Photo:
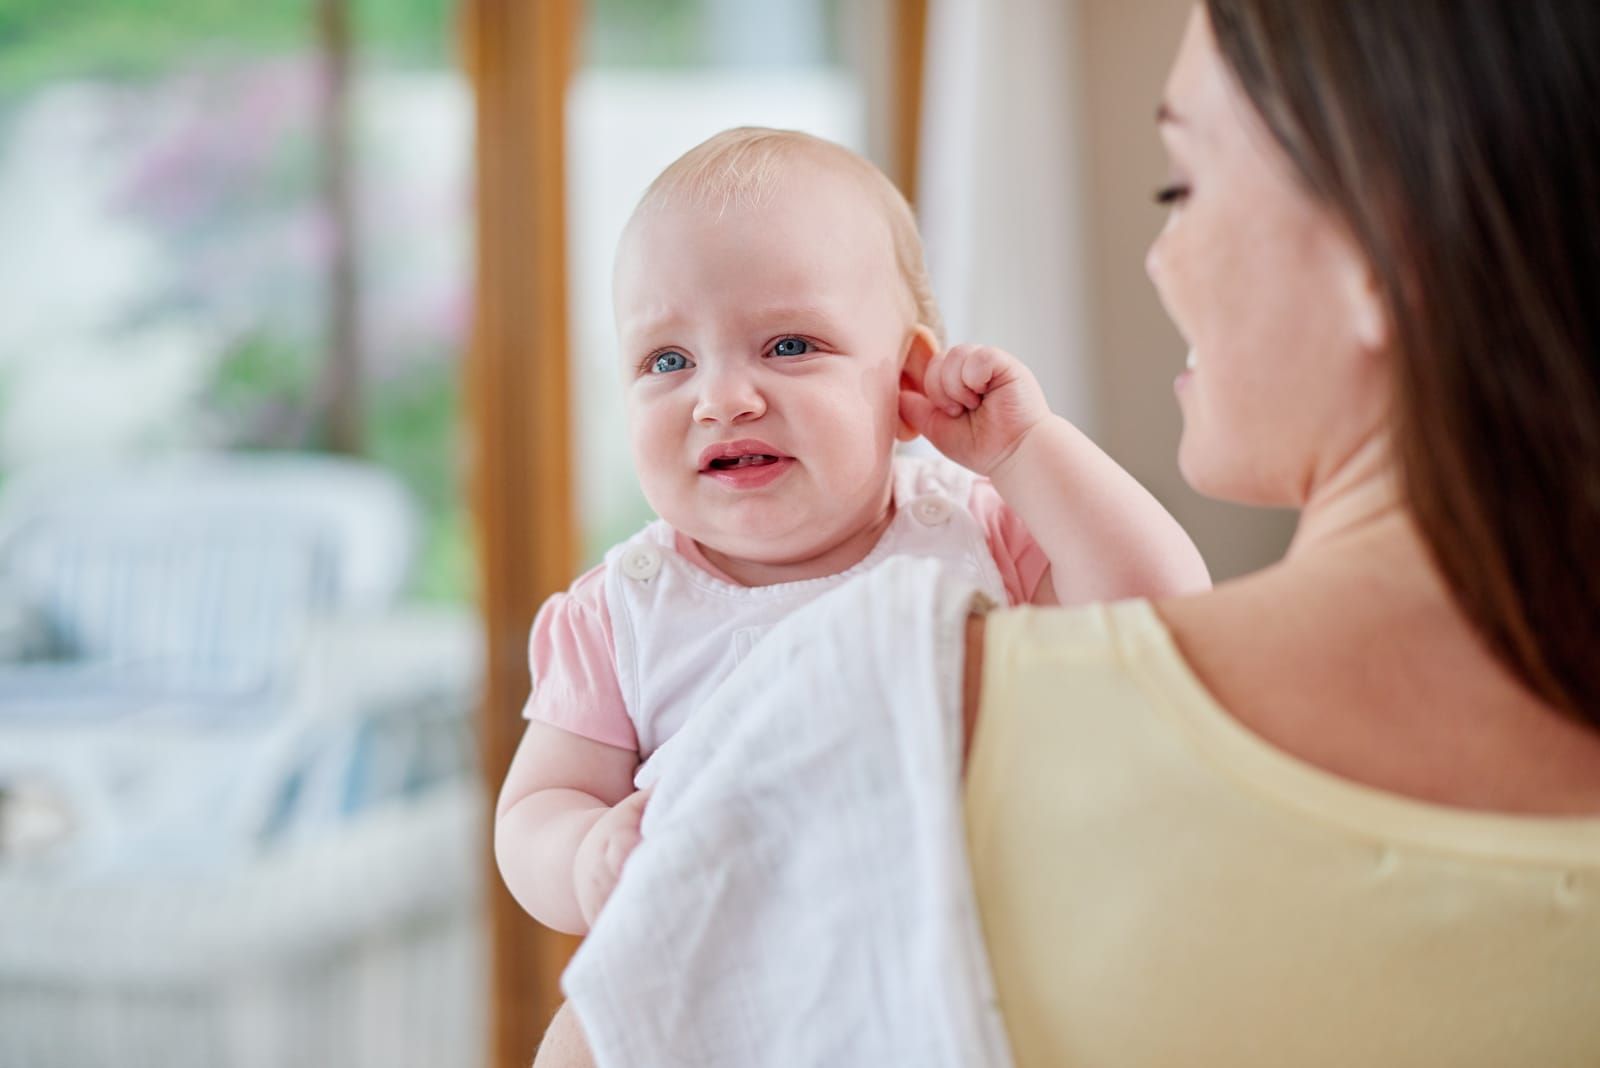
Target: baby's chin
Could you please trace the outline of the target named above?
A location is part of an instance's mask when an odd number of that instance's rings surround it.
[[[813,531],[798,531],[780,532],[774,531],[763,533],[744,533],[732,536],[719,532],[709,532],[703,537],[691,536],[703,550],[718,555],[754,564],[775,567],[799,565],[829,550],[830,542],[820,542]]]
[[[794,581],[825,576],[844,570],[855,563],[856,559],[844,559],[839,554],[840,549],[849,552],[842,543],[852,541],[848,533],[842,536],[837,531],[819,531],[814,522],[793,530],[769,530],[763,533],[744,531],[732,536],[727,531],[706,531],[701,537],[687,531],[711,563],[743,580],[750,577],[749,568],[759,569],[765,581]]]
[[[701,517],[683,517],[691,521],[676,524],[671,516],[663,516],[670,525],[696,542],[709,557],[718,556],[766,568],[794,568],[808,573],[821,567],[824,574],[846,569],[869,550],[875,534],[880,536],[889,516],[879,511],[864,522],[859,517],[835,511],[828,513],[816,508],[776,508],[754,507],[725,516],[726,522],[693,522]]]

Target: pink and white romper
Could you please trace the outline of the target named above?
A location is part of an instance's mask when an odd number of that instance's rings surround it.
[[[634,750],[648,760],[773,625],[810,601],[895,555],[944,559],[998,603],[1019,604],[1031,601],[1049,566],[1044,553],[988,481],[944,460],[902,457],[895,459],[893,477],[894,518],[874,549],[855,566],[832,576],[761,587],[739,586],[711,564],[692,541],[658,520],[608,552],[603,562],[543,605],[532,627],[529,648],[533,687],[523,715],[605,744]]]

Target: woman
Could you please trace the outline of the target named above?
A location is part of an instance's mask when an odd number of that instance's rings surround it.
[[[1580,0],[1207,0],[1188,26],[1158,117],[1173,173],[1159,197],[1171,214],[1148,256],[1149,274],[1193,352],[1177,387],[1186,425],[1179,461],[1190,484],[1214,497],[1301,509],[1296,538],[1281,564],[1196,597],[1085,610],[1014,609],[969,624],[966,710],[980,723],[969,752],[967,807],[971,867],[999,1001],[1017,1065],[1600,1065],[1600,506],[1600,8]]]
[[[983,708],[969,760],[967,805],[972,868],[1002,1009],[1019,1065],[1600,1065],[1600,486],[1600,7],[1562,0],[1483,0],[1470,4],[1384,0],[1210,0],[1192,17],[1157,117],[1173,175],[1159,196],[1171,215],[1148,255],[1147,270],[1192,352],[1177,387],[1185,425],[1179,460],[1187,481],[1212,497],[1301,509],[1298,531],[1283,563],[1202,596],[1091,612],[1004,612],[971,629],[985,661],[968,679]]]

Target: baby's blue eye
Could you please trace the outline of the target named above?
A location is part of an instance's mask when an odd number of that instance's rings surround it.
[[[651,374],[663,374],[685,369],[690,365],[687,359],[683,354],[673,351],[669,351],[658,354],[651,359],[649,369]]]
[[[787,337],[779,340],[774,346],[772,351],[775,356],[796,356],[805,354],[810,351],[812,347],[809,342],[797,337]]]

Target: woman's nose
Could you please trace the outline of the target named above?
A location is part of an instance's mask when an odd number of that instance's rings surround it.
[[[732,424],[758,418],[765,413],[767,407],[764,395],[746,371],[740,368],[722,368],[700,377],[700,392],[693,414],[694,421],[703,424]]]

